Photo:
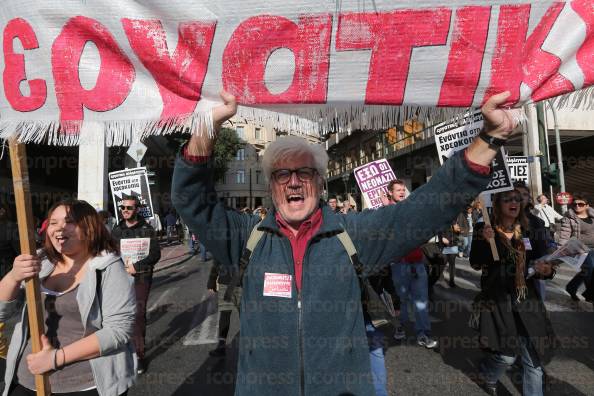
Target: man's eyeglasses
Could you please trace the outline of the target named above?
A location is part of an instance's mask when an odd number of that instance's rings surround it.
[[[301,182],[307,182],[312,180],[317,172],[316,168],[305,167],[295,169],[281,169],[273,171],[271,175],[274,180],[280,184],[284,184],[288,182],[291,178],[293,173],[295,173]]]
[[[121,205],[120,204],[119,209],[123,211],[123,210],[127,210],[131,211],[135,210],[136,207],[134,206]]]
[[[520,203],[522,202],[522,198],[518,196],[513,196],[515,197],[506,197],[501,199],[501,202],[506,203],[514,202],[516,203]]]
[[[574,205],[577,207],[583,207],[587,206],[587,203],[581,202],[574,202]]]

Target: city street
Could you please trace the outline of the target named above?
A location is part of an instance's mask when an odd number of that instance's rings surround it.
[[[208,351],[214,348],[217,338],[216,299],[207,293],[206,283],[212,261],[202,263],[195,257],[156,273],[148,306],[149,316],[147,356],[150,361],[147,373],[140,377],[136,386],[129,391],[130,396],[165,395],[232,395],[235,366],[238,323],[236,316],[232,320],[232,345],[226,359],[209,357]],[[390,395],[479,395],[484,394],[474,381],[477,363],[482,354],[476,347],[475,333],[467,327],[468,311],[472,299],[478,290],[479,274],[470,268],[466,260],[459,259],[457,263],[457,288],[451,289],[440,281],[436,287],[436,296],[431,317],[434,335],[441,342],[437,350],[428,350],[417,346],[411,328],[408,337],[403,343],[392,342],[386,353]],[[592,332],[594,317],[592,306],[584,302],[572,303],[563,287],[573,275],[573,270],[562,268],[547,287],[547,305],[555,330],[563,345],[547,368],[546,390],[549,395],[594,395],[594,339]],[[520,395],[521,373],[510,370],[499,390],[501,395]]]

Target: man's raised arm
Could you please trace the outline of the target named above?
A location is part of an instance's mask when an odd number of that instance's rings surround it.
[[[234,115],[237,109],[237,103],[234,96],[225,92],[221,92],[223,104],[212,109],[214,133],[209,135],[206,126],[202,125],[202,130],[193,131],[192,136],[187,144],[183,146],[180,154],[176,160],[172,183],[172,201],[178,212],[188,226],[198,234],[201,241],[222,265],[233,265],[238,263],[249,233],[257,222],[254,217],[237,213],[225,207],[217,197],[214,187],[215,182],[212,155],[215,141],[219,130],[222,124]]]
[[[498,108],[508,98],[509,92],[492,96],[481,109],[485,120],[482,137],[477,137],[466,150],[458,153],[448,160],[432,177],[429,182],[417,189],[405,200],[395,205],[386,206],[373,211],[366,211],[357,216],[346,218],[346,227],[356,246],[362,262],[373,272],[392,260],[404,256],[434,235],[437,230],[444,230],[456,217],[487,185],[491,179],[490,165],[501,145],[509,138],[520,119],[520,110],[506,110]]]

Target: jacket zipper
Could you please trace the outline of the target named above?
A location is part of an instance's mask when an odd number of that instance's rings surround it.
[[[304,286],[303,281],[303,276],[306,258],[308,254],[311,243],[317,237],[317,233],[308,241],[306,247],[302,261],[302,279],[301,290],[299,290],[297,296],[298,300],[297,304],[298,310],[298,325],[299,347],[300,373],[300,395],[304,396],[305,392],[305,384],[304,361],[303,338],[303,310],[302,303],[301,292]]]
[[[298,326],[299,353],[299,376],[300,396],[304,396],[305,381],[304,364],[303,337],[303,312],[302,305],[301,290],[297,289],[297,281],[295,271],[293,270],[293,274],[295,287],[297,291]],[[288,247],[288,251],[292,252],[292,247],[289,240],[285,236],[284,240],[284,244]],[[291,252],[290,260],[293,266],[293,269],[295,264]],[[302,264],[302,270],[303,268],[303,262]],[[306,249],[307,252],[307,246]],[[302,286],[303,289],[303,283]]]

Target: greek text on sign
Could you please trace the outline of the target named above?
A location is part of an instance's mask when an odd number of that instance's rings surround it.
[[[511,179],[514,181],[522,181],[529,185],[529,174],[528,157],[524,156],[507,156],[506,160],[510,173]]]
[[[149,255],[150,245],[150,238],[125,238],[120,240],[120,254],[124,263],[129,264],[127,263],[133,264],[145,258]]]
[[[122,170],[109,173],[109,179],[116,217],[119,223],[120,219],[120,214],[119,207],[123,199],[127,197],[137,197],[140,203],[139,214],[146,220],[150,219],[154,217],[152,202],[148,181],[147,172],[145,167],[141,167]]]
[[[366,164],[359,167],[354,170],[354,173],[356,180],[365,200],[367,207],[372,208],[377,208],[383,206],[380,193],[387,193],[387,186],[391,180],[397,179],[389,163],[386,159],[381,159]]]
[[[277,297],[290,298],[292,297],[292,275],[287,274],[271,273],[265,273],[264,284],[263,296]]]
[[[480,132],[483,127],[483,117],[481,111],[478,110],[474,112],[466,114],[462,117],[439,124],[434,127],[434,135],[440,162],[442,164],[449,158],[457,152],[466,148]],[[485,191],[491,193],[511,190],[513,187],[508,168],[505,159],[505,152],[501,147],[492,163],[492,178]]]

